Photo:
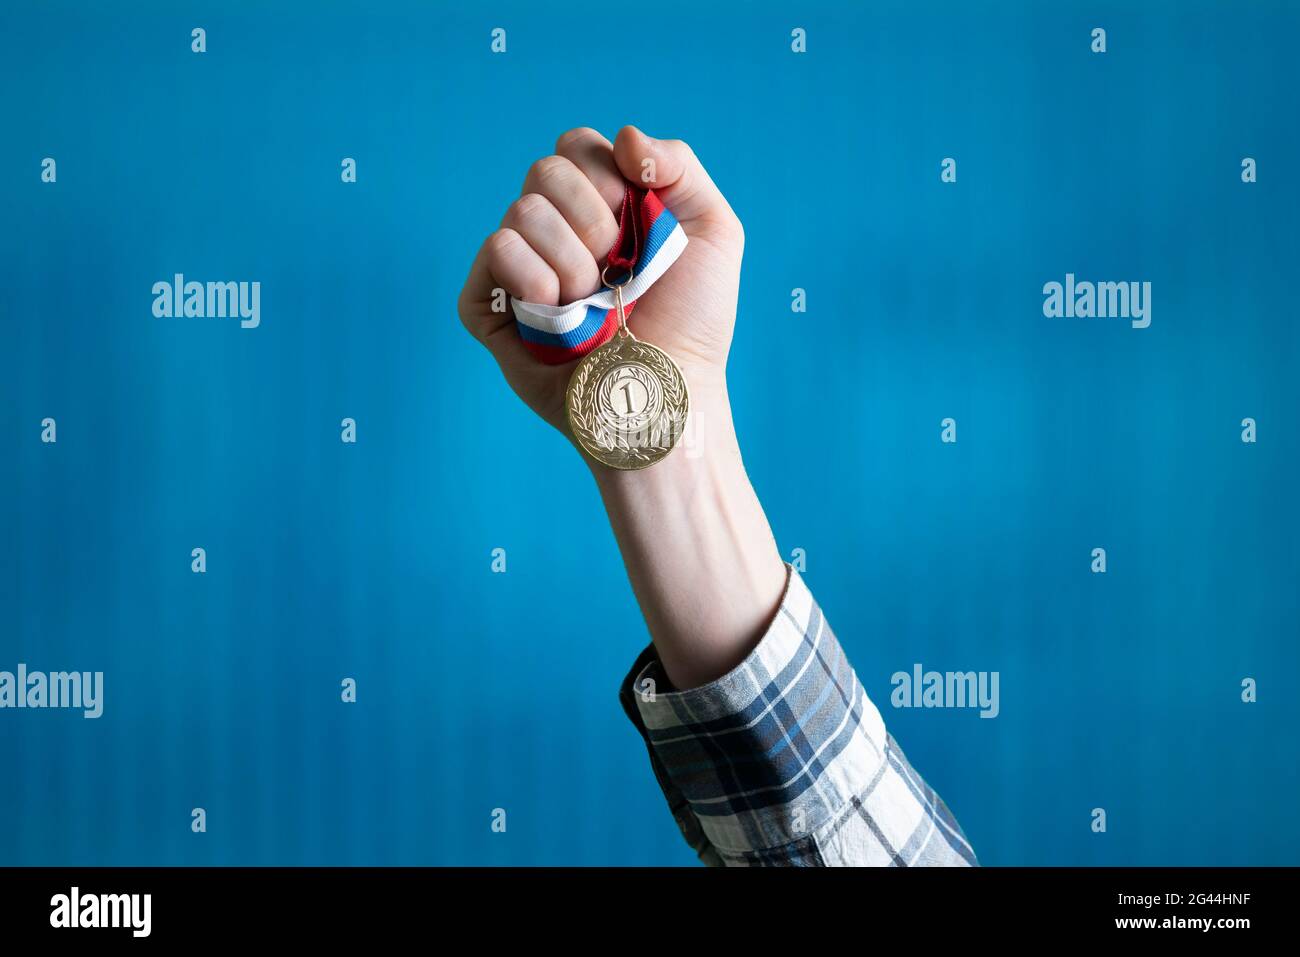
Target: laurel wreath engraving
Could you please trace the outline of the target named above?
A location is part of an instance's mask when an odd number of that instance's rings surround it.
[[[684,429],[688,413],[689,399],[685,380],[671,359],[661,349],[630,337],[625,339],[617,338],[589,355],[579,364],[568,386],[567,405],[569,423],[575,437],[586,451],[604,464],[623,469],[643,468],[663,458],[675,445]],[[643,366],[657,379],[662,391],[662,412],[644,428],[629,432],[614,429],[602,421],[598,410],[603,396],[607,403],[610,384],[604,381],[606,373],[616,366],[635,362]]]
[[[643,429],[658,418],[663,407],[663,394],[659,376],[639,363],[621,363],[600,378],[596,394],[596,407],[600,416],[606,418],[617,416],[620,420],[621,431],[634,433]],[[621,382],[628,380],[636,381],[645,388],[647,396],[646,406],[640,413],[622,414],[616,411],[614,392]],[[625,379],[616,379],[615,373],[625,374]]]

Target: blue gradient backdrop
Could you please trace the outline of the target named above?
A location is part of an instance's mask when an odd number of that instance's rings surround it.
[[[472,254],[559,132],[583,124],[613,133],[626,121],[691,142],[745,221],[748,244],[731,380],[747,461],[784,553],[807,549],[807,578],[901,745],[956,812],[985,864],[1298,864],[1297,333],[1297,6],[1279,3],[655,5],[652,25],[596,4],[13,3],[0,14],[0,319],[0,668],[104,670],[106,712],[0,711],[0,864],[690,864],[614,691],[646,635],[592,485],[572,450],[521,407],[455,317],[454,302]],[[889,708],[890,674],[923,666],[1001,672],[1001,716]],[[262,326],[152,317],[151,285],[173,275],[262,282]],[[1153,325],[1043,318],[1041,287],[1065,275],[1153,282]],[[341,677],[358,678],[358,704],[339,703]],[[508,548],[509,573],[490,574],[490,549]],[[508,29],[508,54],[489,53],[489,30]],[[1109,52],[1089,53],[1091,27],[1107,28]],[[339,442],[342,417],[358,420],[358,445]],[[358,159],[359,182],[340,183],[341,157]],[[1259,183],[1240,182],[1241,157],[1258,159]],[[190,808],[208,810],[208,834],[190,833]],[[809,53],[789,52],[793,26],[808,29]],[[940,444],[939,421],[957,419],[959,443]],[[1108,549],[1109,573],[1089,574],[1095,546]],[[939,162],[957,158],[958,183],[940,184]],[[808,289],[808,313],[791,314],[791,288]],[[1258,444],[1239,441],[1243,417],[1258,419]],[[43,417],[58,420],[57,445],[39,442]],[[194,546],[208,549],[207,575],[189,571]],[[190,53],[193,26],[207,28],[208,53]],[[1259,703],[1240,703],[1245,676],[1259,681]],[[44,156],[58,160],[57,184],[39,182]],[[1108,833],[1090,832],[1092,808],[1108,810]],[[489,830],[494,807],[508,810],[507,834]]]

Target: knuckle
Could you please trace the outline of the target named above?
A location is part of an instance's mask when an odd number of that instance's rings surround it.
[[[489,257],[499,259],[508,255],[521,238],[513,229],[503,228],[496,231],[489,236],[486,242]]]
[[[502,276],[504,290],[512,297],[533,302],[548,302],[554,299],[557,292],[555,275],[537,262],[535,256],[521,255],[527,248],[527,242],[514,229],[502,228],[488,238],[488,264],[494,275]]]
[[[551,304],[559,303],[559,290],[557,282],[549,276],[535,275],[530,275],[521,284],[517,298],[527,302]]]
[[[529,192],[521,196],[512,204],[508,215],[511,221],[519,222],[535,218],[543,214],[550,205],[544,196],[534,192]]]
[[[537,160],[532,166],[529,173],[528,181],[544,186],[563,183],[569,179],[572,165],[567,159],[557,155],[550,155]]]
[[[557,301],[559,291],[557,277],[548,270],[529,268],[520,272],[515,281],[516,288],[507,290],[512,297],[526,302],[551,303]]]
[[[558,276],[559,282],[558,299],[565,300],[576,300],[592,293],[599,284],[599,278],[593,260],[584,265],[573,264],[563,269]]]
[[[556,146],[557,153],[565,148],[592,138],[600,138],[600,134],[595,130],[589,127],[579,127],[568,130],[557,139]]]
[[[574,225],[574,229],[583,245],[595,256],[603,256],[607,254],[617,239],[617,227],[611,218],[592,217],[582,223]]]
[[[572,255],[568,256],[560,267],[567,285],[584,285],[596,278],[597,268],[594,257],[584,251],[580,253],[575,251]]]

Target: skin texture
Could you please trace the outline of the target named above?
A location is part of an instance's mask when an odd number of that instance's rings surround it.
[[[689,241],[683,254],[638,302],[629,324],[635,335],[665,350],[683,370],[691,394],[691,442],[649,468],[628,473],[608,468],[586,457],[605,505],[633,587],[667,677],[678,690],[704,685],[734,668],[754,649],[778,608],[788,575],[742,462],[726,388],[726,363],[735,322],[744,236],[741,223],[689,147],[680,141],[653,139],[631,126],[622,128],[613,144],[594,130],[579,127],[560,136],[553,155],[539,159],[527,172],[520,194],[476,255],[458,305],[465,327],[492,352],[510,386],[539,416],[570,438],[564,407],[567,384],[577,362],[548,367],[527,352],[514,327],[513,314],[492,312],[494,290],[501,287],[513,298],[554,305],[581,299],[600,287],[600,266],[617,237],[617,216],[626,180],[652,188],[681,223]]]

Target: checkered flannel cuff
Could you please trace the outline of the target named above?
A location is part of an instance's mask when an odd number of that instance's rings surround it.
[[[743,663],[712,683],[685,691],[673,690],[652,647],[641,654],[620,691],[624,709],[644,738],[656,776],[685,838],[706,863],[807,865],[848,864],[975,864],[974,856],[954,819],[897,748],[798,572],[789,567],[786,593],[770,629]]]

